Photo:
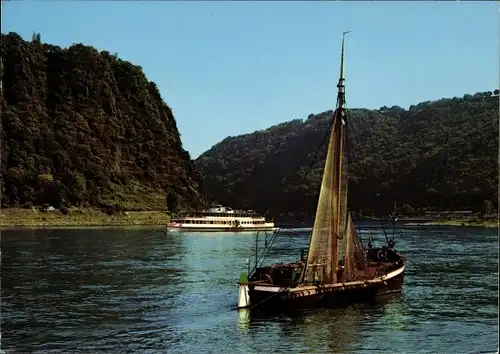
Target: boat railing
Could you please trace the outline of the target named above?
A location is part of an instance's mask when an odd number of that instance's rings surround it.
[[[276,231],[257,231],[255,239],[255,248],[254,263],[252,267],[251,263],[250,258],[248,259],[247,266],[248,275],[249,277],[256,272],[256,271],[263,263],[266,257],[272,246],[275,241],[278,234]],[[262,248],[262,242],[264,242],[264,248]]]
[[[183,213],[177,216],[178,218],[193,217],[199,218],[216,217],[240,218],[250,218],[253,220],[259,220],[263,219],[267,222],[271,222],[273,221],[268,221],[268,219],[261,215],[255,214],[243,213],[239,213],[235,212],[235,213],[213,212],[196,212],[192,213]]]
[[[247,267],[248,277],[250,277],[256,273],[257,269],[261,268],[264,261],[265,261],[266,257],[273,245],[276,239],[280,235],[279,230],[269,231],[263,231],[257,231],[255,238],[255,242],[254,257],[248,258]],[[304,262],[307,260],[307,256],[308,252],[304,249],[301,249],[300,262]],[[251,258],[253,258],[253,265],[251,262]],[[262,243],[264,243],[264,247],[262,247]]]

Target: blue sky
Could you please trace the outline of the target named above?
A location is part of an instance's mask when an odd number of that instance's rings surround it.
[[[163,98],[173,110],[185,149],[195,158],[225,137],[252,132],[282,122],[334,108],[339,65],[340,40],[342,31],[351,30],[346,43],[347,106],[370,108],[397,105],[404,107],[424,101],[495,89],[499,84],[499,6],[498,2],[289,2],[214,2],[148,1],[144,2],[66,1],[2,1],[2,33],[14,31],[30,41],[33,30],[41,34],[42,41],[64,47],[76,43],[83,43],[113,53],[117,52],[121,58],[142,66],[149,80],[157,83]]]

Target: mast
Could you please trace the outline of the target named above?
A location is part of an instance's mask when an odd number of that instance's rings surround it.
[[[339,242],[343,239],[346,232],[347,220],[347,170],[344,157],[344,134],[345,116],[344,107],[345,103],[344,68],[344,36],[349,32],[344,32],[342,40],[340,77],[338,82],[337,107],[334,114],[321,185],[313,229],[308,252],[307,261],[302,273],[300,282],[310,282],[327,284],[337,282],[337,276],[339,257]]]
[[[345,83],[344,72],[344,49],[345,35],[351,32],[352,31],[350,31],[343,32],[341,51],[340,71],[340,75],[339,80],[337,87],[338,87],[337,104],[338,108],[337,109],[341,111],[342,117],[343,119],[344,117],[344,112],[343,112],[345,104],[345,86],[344,81]]]
[[[340,70],[339,80],[337,85],[338,89],[337,98],[337,106],[336,115],[334,123],[334,136],[336,154],[334,168],[336,175],[335,181],[337,185],[333,186],[337,204],[335,210],[335,214],[332,220],[333,223],[332,228],[332,272],[331,278],[333,283],[337,283],[337,277],[339,258],[339,239],[343,238],[347,220],[343,220],[347,217],[346,211],[342,210],[343,188],[343,173],[343,165],[344,159],[343,152],[344,148],[343,143],[344,137],[345,115],[345,89],[344,66],[345,35],[351,31],[343,32],[341,49]],[[344,204],[344,209],[348,206]]]

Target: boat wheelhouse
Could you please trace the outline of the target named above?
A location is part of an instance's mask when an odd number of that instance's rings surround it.
[[[215,231],[219,232],[224,231],[272,231],[276,230],[274,222],[266,220],[264,216],[258,215],[254,211],[250,210],[245,211],[241,210],[233,210],[232,208],[218,204],[213,204],[207,209],[202,211],[191,213],[183,213],[181,216],[172,218],[171,222],[167,226],[167,231]]]

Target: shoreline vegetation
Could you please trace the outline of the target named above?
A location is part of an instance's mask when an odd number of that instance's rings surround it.
[[[369,110],[351,107],[349,119],[355,123],[350,131],[353,157],[349,159],[349,204],[351,209],[384,215],[392,212],[396,198],[399,215],[423,215],[434,210],[461,210],[472,210],[489,214],[498,207],[498,124],[498,111],[499,91],[492,92],[479,92],[475,94],[424,102],[405,108],[395,106]],[[261,210],[285,211],[291,209],[296,213],[314,214],[317,206],[317,194],[321,185],[326,156],[326,147],[320,143],[331,124],[332,110],[275,125],[265,129],[224,139],[196,158],[196,166],[204,177],[204,193],[208,200],[217,200],[236,208],[251,208]],[[460,215],[441,215],[447,219],[458,219]]]
[[[490,217],[482,219],[478,217],[460,218],[436,218],[414,217],[399,217],[398,220],[401,223],[425,226],[442,226],[465,227],[495,228],[499,228],[499,223],[497,219]],[[361,220],[368,221],[377,221],[381,219],[374,217],[366,217]]]
[[[67,213],[63,213],[58,210],[43,211],[36,209],[7,208],[0,210],[0,229],[17,228],[79,228],[102,227],[135,227],[142,226],[153,227],[156,229],[165,229],[170,219],[170,215],[165,211],[158,210],[154,211],[133,211],[106,213],[98,209],[88,208],[68,208]]]
[[[498,221],[490,220],[486,220],[482,221],[474,220],[436,220],[423,223],[418,223],[421,225],[428,225],[445,226],[466,227],[470,227],[491,228],[498,228],[499,226]]]
[[[495,219],[489,218],[485,219],[475,218],[434,218],[436,219],[429,218],[425,218],[401,217],[397,220],[402,223],[409,224],[425,226],[442,226],[465,227],[495,228],[499,228],[499,222]],[[370,218],[368,217],[363,219],[366,221],[370,221],[381,220],[377,218]]]
[[[64,213],[57,209],[44,211],[36,208],[29,209],[19,208],[6,208],[0,210],[0,229],[17,228],[80,228],[103,227],[152,227],[155,229],[164,229],[170,220],[170,215],[167,211],[155,210],[107,212],[94,208],[80,208],[72,207],[64,211]],[[499,224],[497,220],[491,219],[482,220],[477,218],[468,218],[458,219],[448,218],[444,219],[406,218],[399,218],[399,222],[410,224],[426,226],[444,226],[465,227],[498,228]],[[364,220],[369,221],[380,220],[376,218],[365,217]]]
[[[43,42],[39,33],[33,33],[31,41],[25,40],[16,32],[1,35],[2,57],[0,71],[3,81],[0,103],[2,118],[0,202],[2,207],[15,208],[46,204],[63,210],[71,206],[91,207],[106,212],[106,205],[126,210],[161,210],[176,204],[185,208],[196,208],[203,204],[201,173],[197,171],[189,153],[184,149],[173,112],[163,99],[156,84],[148,80],[141,67],[121,59],[117,55],[82,44],[76,44],[63,48]],[[164,217],[154,216],[152,221],[142,220],[142,214],[129,213],[127,218],[112,217],[86,212],[79,216],[69,214],[57,217],[49,214],[42,217],[15,212],[8,225],[90,224],[94,225],[164,223]]]

